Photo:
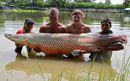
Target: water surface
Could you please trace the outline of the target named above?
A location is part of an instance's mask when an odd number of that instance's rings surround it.
[[[118,67],[123,67],[122,62],[124,54],[125,54],[125,60],[126,60],[130,57],[129,53],[130,45],[129,41],[130,39],[130,15],[126,14],[118,13],[103,13],[95,12],[91,13],[89,12],[85,12],[85,17],[83,21],[86,24],[90,25],[92,30],[92,32],[97,32],[101,30],[100,27],[100,23],[101,19],[106,18],[110,18],[112,21],[112,28],[111,28],[115,34],[125,34],[128,38],[128,43],[125,50],[115,51],[113,53],[111,60],[104,63],[102,62],[94,62],[92,70],[91,69],[91,67],[90,69],[92,62],[88,61],[89,54],[85,54],[83,57],[75,58],[68,58],[57,56],[44,56],[46,57],[31,55],[30,53],[29,59],[27,59],[22,56],[21,55],[14,52],[15,47],[14,42],[11,41],[7,39],[2,35],[5,33],[16,33],[17,30],[23,28],[24,20],[27,18],[31,18],[35,21],[35,25],[34,26],[33,31],[38,33],[39,29],[42,24],[46,24],[49,20],[48,15],[48,13],[38,12],[26,12],[22,13],[18,12],[7,12],[1,11],[0,14],[0,50],[1,48],[0,55],[0,81],[47,81],[48,79],[53,81],[61,76],[62,76],[62,81],[67,81],[71,80],[72,81],[76,79],[77,78],[84,77],[88,76],[89,71],[90,71],[91,70],[90,79],[97,80],[99,77],[101,72],[102,78],[105,76],[104,80],[105,79],[110,76],[111,72],[117,72],[116,74],[117,76],[120,72],[120,68]],[[61,12],[60,19],[59,19],[62,24],[66,25],[72,22],[71,17],[71,12]]]

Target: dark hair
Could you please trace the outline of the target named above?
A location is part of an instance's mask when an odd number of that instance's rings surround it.
[[[109,19],[104,19],[101,21],[101,25],[103,22],[108,22],[111,26],[111,20]]]
[[[28,18],[26,19],[24,24],[29,23],[35,24],[34,23],[34,21],[30,18]]]

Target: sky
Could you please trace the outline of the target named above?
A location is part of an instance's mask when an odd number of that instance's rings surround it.
[[[124,0],[111,0],[111,3],[114,4],[123,4]],[[103,2],[104,4],[105,0],[97,0],[94,2],[100,3],[98,2]]]

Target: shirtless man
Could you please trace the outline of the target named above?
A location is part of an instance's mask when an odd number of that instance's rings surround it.
[[[65,26],[60,23],[59,24],[58,18],[59,20],[59,10],[56,8],[52,8],[50,11],[49,18],[50,16],[50,22],[47,24],[41,26],[39,32],[40,33],[65,33]],[[36,47],[35,50],[37,52],[41,52],[40,48]]]
[[[84,17],[84,16],[83,12],[78,9],[74,10],[72,13],[72,17],[73,23],[69,24],[66,28],[66,33],[77,34],[83,33],[87,33],[91,32],[90,26],[83,23],[82,22],[82,21]],[[85,53],[85,50],[74,50],[74,52],[71,52],[73,53],[66,55],[70,57],[81,55],[83,53]]]
[[[47,24],[41,26],[39,32],[42,33],[65,33],[65,26],[60,23],[59,24],[58,18],[59,20],[59,10],[55,8],[52,8],[50,11],[49,18],[50,16],[50,22]]]
[[[72,17],[73,23],[69,24],[66,28],[66,33],[78,34],[83,33],[87,33],[91,32],[90,26],[83,23],[82,22],[82,21],[84,17],[84,16],[83,12],[78,9],[74,10],[72,13]]]

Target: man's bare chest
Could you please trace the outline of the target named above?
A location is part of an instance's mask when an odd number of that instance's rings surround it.
[[[84,30],[82,29],[72,29],[71,32],[74,33],[78,34],[83,33],[84,33]]]
[[[62,31],[62,29],[60,28],[49,28],[45,31],[48,33],[61,33]]]

